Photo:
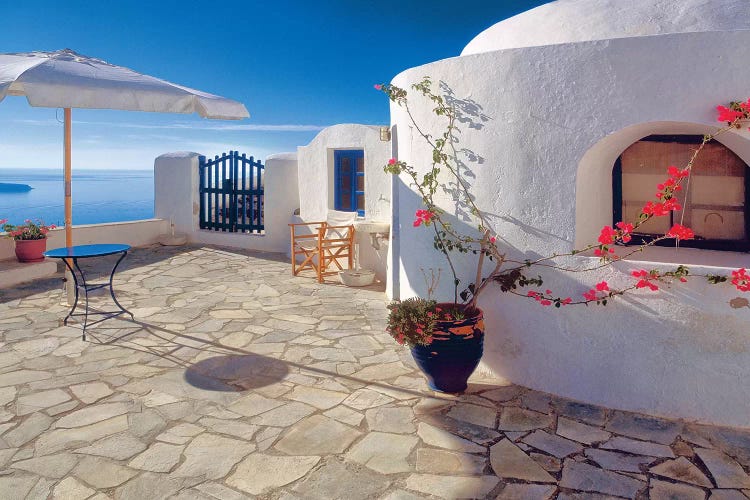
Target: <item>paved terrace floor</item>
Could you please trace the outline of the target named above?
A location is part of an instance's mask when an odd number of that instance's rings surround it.
[[[428,391],[407,350],[399,347],[383,332],[386,315],[384,294],[378,290],[354,289],[292,277],[284,258],[205,247],[137,249],[130,254],[116,280],[120,300],[135,313],[136,322],[114,319],[90,328],[90,341],[82,342],[79,328],[58,326],[65,312],[58,278],[0,292],[0,493],[2,499],[30,498],[235,499],[251,497],[291,499],[427,498],[578,499],[630,498],[679,499],[746,499],[750,492],[750,432],[657,419],[586,405],[496,381],[475,381],[465,395],[441,396]]]

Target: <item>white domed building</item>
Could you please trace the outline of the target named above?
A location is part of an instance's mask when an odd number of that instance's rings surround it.
[[[629,217],[651,197],[669,162],[687,159],[697,140],[717,127],[715,106],[750,97],[750,2],[743,0],[558,0],[498,23],[474,38],[458,57],[408,69],[392,81],[404,89],[428,75],[457,106],[462,115],[458,134],[462,159],[471,171],[478,207],[493,215],[494,228],[511,256],[520,260],[570,251],[596,241],[601,227]],[[482,369],[524,386],[609,407],[735,426],[750,426],[750,308],[735,299],[741,294],[731,286],[713,286],[696,277],[685,284],[664,286],[658,292],[640,291],[614,300],[607,306],[577,306],[554,310],[492,288],[479,300],[488,321]],[[701,237],[696,248],[653,247],[629,260],[598,271],[583,273],[540,271],[548,288],[576,297],[604,278],[614,287],[630,285],[632,269],[670,268],[683,263],[695,274],[727,274],[739,267],[750,267],[750,174],[750,133],[746,128],[725,134],[706,154],[711,162],[722,162],[720,169],[696,168],[692,181],[692,203],[684,221]],[[394,183],[389,293],[401,298],[427,295],[421,269],[446,267],[442,256],[433,250],[431,233],[410,227],[421,200],[405,179]],[[394,149],[402,161],[429,167],[432,152],[417,135],[403,109],[392,106]],[[411,101],[414,117],[434,135],[443,131],[431,113],[432,105],[415,97]],[[473,279],[473,260],[460,262],[459,273],[465,283]],[[445,269],[438,299],[451,299],[453,291]],[[597,261],[583,255],[568,262],[581,268]],[[442,206],[451,214],[457,210],[448,196]],[[467,223],[457,216],[456,225]]]

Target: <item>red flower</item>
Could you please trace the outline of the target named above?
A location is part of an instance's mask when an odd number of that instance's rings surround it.
[[[583,297],[588,301],[593,301],[597,300],[596,290],[592,289],[587,292],[583,293]]]
[[[690,173],[689,169],[685,169],[681,170],[674,166],[669,166],[668,169],[668,175],[673,178],[678,179],[685,178],[683,177],[688,177]]]
[[[422,224],[429,225],[431,221],[435,218],[436,214],[430,210],[418,209],[415,214],[416,219],[414,220],[413,225],[414,227],[418,227]]]
[[[620,237],[624,243],[630,242],[632,238],[631,234],[634,228],[633,224],[621,222],[617,222],[616,226],[620,231]]]
[[[380,84],[375,84],[374,87],[376,90],[382,90],[382,87],[384,87]]]
[[[691,229],[686,227],[679,224],[675,224],[665,235],[670,238],[683,239],[693,239],[695,235]]]
[[[603,281],[595,285],[597,291],[609,291],[608,283],[605,281]]]
[[[651,271],[650,273],[644,270],[634,271],[630,274],[636,278],[640,278],[636,285],[636,288],[648,288],[653,291],[658,290],[659,287],[651,281],[659,278],[658,271]]]
[[[656,216],[666,216],[672,211],[677,211],[682,209],[682,207],[675,198],[670,198],[660,203],[654,203],[650,201],[645,204],[642,210],[644,214]]]
[[[732,272],[732,284],[740,291],[746,292],[750,290],[750,275],[747,274],[745,269],[742,268]]]
[[[616,233],[614,229],[610,226],[606,226],[602,228],[598,241],[603,245],[608,245],[616,241]]]
[[[741,111],[737,111],[720,105],[716,108],[719,114],[718,115],[717,120],[721,122],[726,122],[730,123],[739,118],[743,118],[745,114]]]
[[[391,158],[388,160],[388,164],[391,165],[393,165],[397,163],[397,160],[395,158]]]
[[[567,305],[571,303],[572,302],[572,298],[570,297],[564,298],[561,302],[562,305]]]

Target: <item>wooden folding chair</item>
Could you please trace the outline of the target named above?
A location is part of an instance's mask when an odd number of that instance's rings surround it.
[[[290,223],[291,239],[292,272],[295,276],[306,269],[313,269],[319,282],[323,282],[325,276],[335,274],[344,269],[339,260],[347,259],[349,269],[353,268],[354,249],[354,228],[353,224],[345,225],[332,225],[327,222]],[[307,227],[307,233],[300,233],[301,227]],[[297,262],[298,256],[302,256],[302,263]],[[337,269],[330,270],[333,266]]]

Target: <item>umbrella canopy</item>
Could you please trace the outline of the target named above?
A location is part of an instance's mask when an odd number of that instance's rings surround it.
[[[61,51],[0,54],[0,102],[8,95],[25,96],[31,106],[42,107],[65,108],[65,126],[65,167],[65,210],[66,246],[72,246],[71,155],[71,108],[106,109],[171,113],[196,113],[205,118],[218,119],[240,119],[249,117],[249,113],[242,103],[182,86],[143,74],[65,49]]]
[[[240,119],[250,117],[243,103],[203,92],[139,73],[127,68],[110,64],[102,60],[81,55],[69,49],[53,52],[38,52],[7,54],[0,54],[0,102],[6,95],[25,96],[31,106],[39,107],[108,109],[172,113],[197,113],[202,117],[216,119]]]

